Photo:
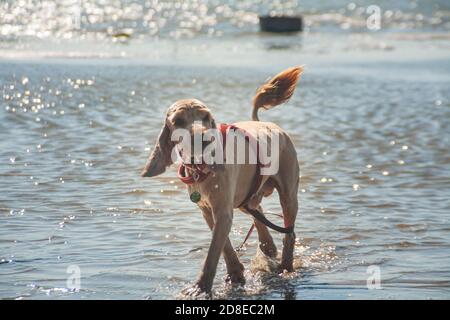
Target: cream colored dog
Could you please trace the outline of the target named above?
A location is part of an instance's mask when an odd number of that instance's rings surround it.
[[[189,193],[198,192],[202,198],[197,202],[209,227],[212,231],[212,240],[200,275],[191,293],[210,292],[220,256],[223,252],[228,275],[227,279],[233,283],[245,283],[242,266],[228,236],[231,228],[234,208],[238,208],[245,212],[247,211],[242,204],[254,188],[255,175],[259,174],[258,164],[227,164],[207,167],[213,173],[202,181],[194,182],[188,186]],[[263,197],[271,195],[275,187],[278,192],[283,214],[285,227],[294,227],[298,208],[299,167],[295,148],[288,134],[274,123],[258,121],[258,112],[260,108],[268,109],[286,101],[292,96],[303,67],[295,67],[283,71],[259,88],[253,100],[252,121],[236,122],[234,126],[247,132],[254,132],[260,130],[279,132],[279,169],[276,174],[260,178],[260,184],[247,202],[247,207],[263,212],[260,203]],[[171,140],[171,134],[175,129],[182,128],[189,130],[192,136],[216,127],[216,123],[209,109],[200,101],[193,99],[179,100],[168,109],[163,127],[154,148],[142,173],[142,177],[152,177],[163,173],[172,162],[171,152],[176,143]],[[258,234],[261,250],[270,257],[277,257],[277,249],[266,225],[256,219],[254,221]],[[293,271],[293,254],[295,239],[294,231],[284,236],[280,268]],[[186,168],[186,175],[190,174],[190,168]]]

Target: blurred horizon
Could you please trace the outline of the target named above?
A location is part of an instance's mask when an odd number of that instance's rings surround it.
[[[422,31],[429,32],[446,32],[450,30],[450,3],[444,0],[424,1],[407,0],[395,1],[350,1],[346,0],[332,1],[306,1],[292,0],[288,1],[248,0],[241,1],[227,0],[193,0],[181,1],[159,0],[65,0],[61,1],[35,0],[8,0],[0,2],[0,41],[11,42],[32,39],[42,39],[53,38],[57,39],[88,38],[100,40],[110,39],[114,41],[121,37],[140,38],[144,37],[180,39],[201,36],[217,37],[258,32],[258,15],[276,14],[303,15],[305,22],[305,32],[366,32],[366,19],[370,14],[366,9],[371,6],[377,6],[380,10],[382,26],[379,31],[400,32]]]
[[[389,59],[400,59],[405,56],[424,57],[422,47],[432,48],[426,54],[443,60],[449,49],[450,29],[450,2],[441,0],[427,1],[404,0],[392,2],[383,0],[379,1],[273,1],[191,0],[187,1],[147,0],[124,1],[114,0],[66,0],[59,2],[43,0],[8,0],[0,3],[0,59],[26,60],[42,58],[56,60],[61,58],[87,62],[92,59],[104,61],[109,60],[158,64],[181,64],[250,65],[255,61],[254,54],[260,52],[261,56],[257,63],[263,61],[266,54],[276,50],[278,56],[292,49],[302,55],[303,63],[326,57],[330,53],[341,60],[366,58],[360,55],[379,54],[378,58],[385,56],[380,52],[390,52]],[[302,15],[304,19],[304,31],[292,34],[278,34],[259,32],[258,14],[273,14]]]

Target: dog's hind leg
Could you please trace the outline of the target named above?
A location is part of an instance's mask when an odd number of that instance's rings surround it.
[[[226,265],[227,271],[227,281],[238,284],[245,284],[245,278],[243,273],[244,267],[240,261],[230,241],[229,237],[227,237],[223,250],[223,254]],[[209,227],[212,231],[214,228],[214,221],[211,210],[205,207],[201,208],[203,216]]]
[[[286,227],[295,226],[295,222],[297,214],[298,208],[298,174],[297,179],[293,182],[291,177],[291,179],[285,179],[281,178],[277,187],[279,193],[280,201],[283,213],[284,223]],[[281,269],[291,272],[293,271],[293,254],[295,243],[295,233],[293,232],[285,235],[283,241],[283,246],[281,262]]]
[[[256,219],[254,219],[255,226],[257,230],[258,233],[259,247],[264,254],[272,258],[276,258],[277,256],[277,249],[275,245],[272,237],[269,230],[268,230],[267,226],[260,222]],[[257,209],[259,212],[263,213],[263,208],[259,205]],[[241,211],[248,213],[243,207]]]

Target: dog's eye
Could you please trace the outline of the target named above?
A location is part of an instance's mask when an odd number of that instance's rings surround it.
[[[180,127],[178,126],[183,126],[185,123],[184,119],[180,118],[176,118],[177,119],[174,119],[173,123],[175,124],[173,125]]]

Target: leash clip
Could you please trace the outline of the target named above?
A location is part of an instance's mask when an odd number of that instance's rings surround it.
[[[195,170],[192,174],[192,176],[195,182],[197,182],[199,180],[200,176]]]

